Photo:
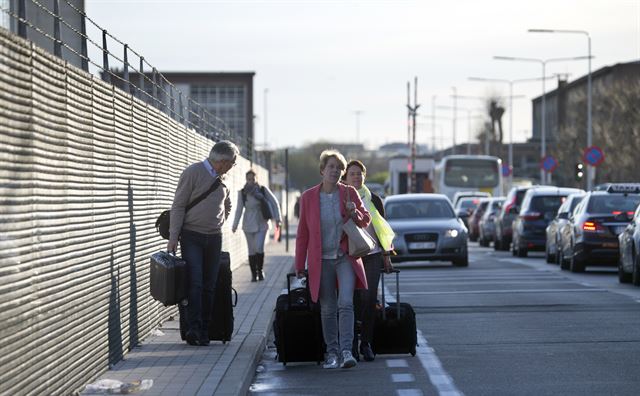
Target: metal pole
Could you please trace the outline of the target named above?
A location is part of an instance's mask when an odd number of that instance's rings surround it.
[[[140,57],[139,62],[139,82],[140,98],[144,101],[146,102],[145,88],[144,63],[144,57]]]
[[[88,61],[87,36],[86,33],[86,21],[84,15],[80,15],[81,19],[81,24],[80,28],[82,37],[81,38],[81,52],[82,58],[81,62],[83,71],[89,72]]]
[[[432,149],[435,157],[436,147],[436,130],[435,121],[436,101],[436,95],[432,95],[432,112],[431,110],[432,118]]]
[[[407,170],[407,193],[412,193],[413,163],[413,149],[411,135],[411,117],[412,113],[410,97],[410,80],[407,83],[407,103],[408,115],[407,119],[408,137],[409,159],[408,163],[409,167]]]
[[[513,183],[513,168],[514,170],[513,161],[513,81],[509,81],[509,87],[510,91],[509,96],[509,135],[508,158],[509,173],[508,186],[510,190]]]
[[[18,35],[23,38],[27,39],[27,26],[25,22],[23,21],[26,21],[26,0],[18,0],[18,18],[19,18],[17,22],[18,26]]]
[[[123,79],[125,80],[126,84],[125,91],[130,93],[130,80],[129,73],[128,52],[128,44],[125,44],[124,46],[123,63],[124,61],[123,70]]]
[[[267,131],[268,133],[267,124],[267,100],[268,88],[265,88],[263,93],[264,99],[264,116],[263,114],[264,122],[264,147],[265,151],[268,145],[268,138]]]
[[[286,252],[289,252],[289,180],[288,157],[288,147],[285,150],[285,209],[285,230],[286,242],[285,244],[286,248]]]
[[[457,105],[457,92],[456,87],[452,87],[453,93],[453,118],[452,137],[453,141],[452,150],[452,154],[456,154],[456,127],[457,119],[456,121]]]
[[[587,32],[588,44],[588,76],[587,83],[588,81],[587,110],[587,147],[592,147],[592,86],[591,63],[591,39],[589,34]],[[595,180],[595,167],[587,164],[587,191],[591,191]]]
[[[470,155],[471,153],[472,128],[471,111],[472,110],[467,110],[468,124],[468,136],[467,151],[467,155]]]
[[[109,67],[108,55],[107,42],[107,31],[103,29],[102,32],[102,37],[103,65],[103,80],[110,83],[111,81]]]
[[[60,17],[59,4],[59,0],[54,0],[53,5],[53,11],[54,15],[53,19],[54,35],[54,55],[58,57],[62,57],[62,48],[60,36]]]
[[[416,151],[416,122],[417,110],[419,106],[417,103],[417,76],[414,79],[414,105],[412,111],[412,192],[417,192],[417,182],[415,166],[417,152]]]
[[[546,61],[541,61],[542,67],[542,98],[541,121],[541,161],[545,158],[546,154],[546,94],[545,78],[546,68]],[[546,174],[545,170],[541,168],[540,172],[540,176],[541,184],[546,184]]]
[[[157,80],[157,71],[155,67],[152,70],[152,96],[154,100],[153,104],[156,108],[160,108],[157,102],[158,100],[157,95],[158,97]]]

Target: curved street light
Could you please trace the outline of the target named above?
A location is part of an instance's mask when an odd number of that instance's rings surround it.
[[[585,35],[587,37],[588,51],[588,66],[587,89],[587,147],[592,147],[592,87],[591,58],[592,60],[591,51],[591,38],[589,32],[582,30],[552,29],[529,29],[528,32],[535,33],[554,33],[577,34]],[[587,168],[587,191],[592,190],[595,174],[595,168],[589,165]]]
[[[539,59],[537,58],[513,57],[505,56],[494,56],[493,58],[497,60],[533,62],[541,64],[542,68],[542,99],[541,122],[541,159],[546,158],[546,90],[545,86],[546,74],[546,63],[565,61],[580,60],[590,58],[590,56],[562,57],[558,58]],[[546,184],[548,183],[545,170],[541,168],[540,175],[541,184]]]

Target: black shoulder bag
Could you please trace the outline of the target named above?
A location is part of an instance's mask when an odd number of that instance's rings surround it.
[[[159,216],[156,221],[155,225],[157,230],[161,237],[168,240],[170,236],[170,210],[164,210]],[[221,180],[218,176],[210,188],[205,192],[199,196],[186,206],[185,210],[185,214],[192,208],[203,200],[220,186]]]

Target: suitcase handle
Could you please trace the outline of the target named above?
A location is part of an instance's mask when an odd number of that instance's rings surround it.
[[[400,319],[400,303],[399,280],[399,276],[400,270],[394,268],[391,272],[396,274],[396,300],[397,314],[397,318]],[[385,307],[386,303],[385,299],[384,272],[381,277],[382,287],[381,294],[382,292],[382,314],[383,320],[386,320],[386,312]]]
[[[234,296],[234,301],[232,305],[232,307],[236,307],[237,305],[238,298],[238,294],[235,288],[232,287],[232,292]]]
[[[289,273],[285,276],[287,277],[287,280],[288,302],[290,308],[292,304],[291,297],[291,278],[297,276],[296,273]],[[311,295],[308,279],[308,271],[305,270],[304,273],[306,278],[305,281],[305,287],[309,293],[309,298]],[[306,302],[308,307],[310,310],[311,308],[311,303],[308,298]]]

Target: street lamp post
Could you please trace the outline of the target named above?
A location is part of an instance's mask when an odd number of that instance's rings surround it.
[[[470,149],[471,141],[471,119],[478,117],[483,117],[479,115],[472,116],[471,113],[473,111],[477,111],[484,112],[484,109],[473,109],[457,107],[447,106],[436,106],[437,109],[442,109],[447,110],[454,109],[455,111],[459,110],[468,112],[466,118],[468,121],[467,132],[468,136],[467,149],[467,155],[471,155],[471,147]],[[453,146],[455,147],[456,141],[454,138],[453,142],[454,142]],[[454,114],[454,119],[460,118]],[[465,117],[461,118],[464,119]]]
[[[551,29],[529,29],[528,32],[537,33],[555,33],[578,34],[584,35],[587,37],[588,51],[588,65],[587,88],[587,147],[592,147],[592,86],[591,63],[592,58],[591,53],[591,40],[590,35],[587,31],[581,30]],[[595,176],[595,168],[588,164],[587,171],[587,192],[592,189]]]
[[[508,166],[513,170],[513,101],[514,97],[513,92],[513,85],[517,83],[536,81],[540,81],[540,77],[532,78],[526,78],[511,80],[505,79],[474,77],[469,77],[468,79],[472,81],[491,82],[496,82],[507,83],[509,86],[509,134],[508,157]],[[509,188],[511,188],[513,183],[513,173],[511,170],[509,177]],[[550,76],[549,78],[554,78]]]
[[[578,60],[584,59],[588,57],[582,56],[573,57],[553,58],[546,59],[513,57],[501,56],[494,56],[493,58],[497,60],[519,61],[540,63],[542,67],[542,87],[541,132],[541,159],[546,158],[546,88],[545,84],[546,78],[546,65],[547,63],[563,61]],[[541,184],[547,184],[547,179],[545,169],[540,169],[540,176]]]

